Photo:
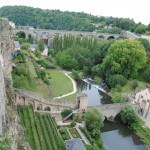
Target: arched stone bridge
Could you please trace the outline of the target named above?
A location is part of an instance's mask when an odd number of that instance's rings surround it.
[[[124,102],[126,103],[118,103],[108,104],[104,104],[97,106],[89,106],[88,109],[90,109],[94,107],[98,109],[100,112],[101,110],[101,112],[108,120],[113,121],[116,116],[120,113],[121,109],[131,104],[128,102]]]
[[[42,38],[44,38],[48,39],[48,46],[50,47],[54,46],[52,45],[53,43],[53,38],[56,33],[57,33],[62,36],[64,36],[66,34],[76,35],[85,36],[94,36],[100,39],[114,39],[122,35],[118,34],[114,34],[102,33],[90,32],[74,31],[58,30],[54,30],[38,29],[13,29],[12,32],[12,36],[16,35],[17,33],[21,31],[25,33],[25,34],[27,38],[29,34],[30,34],[36,37],[37,40],[38,38],[38,40]]]

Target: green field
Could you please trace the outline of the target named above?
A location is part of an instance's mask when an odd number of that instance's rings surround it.
[[[50,72],[51,79],[50,80],[50,87],[52,91],[53,97],[55,97],[63,95],[73,91],[73,86],[71,81],[62,71],[56,70],[47,70],[47,73]]]
[[[32,76],[33,77],[37,77],[37,72],[36,74],[35,68],[32,62],[29,61],[27,62],[26,63],[29,71]]]
[[[51,117],[47,114],[42,114],[38,113],[34,114],[32,107],[31,105],[30,107],[24,106],[17,106],[17,110],[19,114],[21,124],[24,130],[25,135],[28,142],[32,150],[65,150],[65,146],[62,140],[59,136],[57,131],[55,123]]]

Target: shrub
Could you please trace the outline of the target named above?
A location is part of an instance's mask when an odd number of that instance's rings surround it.
[[[116,87],[119,83],[122,87],[123,86],[127,83],[127,79],[122,75],[118,74],[114,75],[113,75],[108,78],[108,85],[112,88]]]
[[[132,129],[136,129],[136,128],[139,124],[138,118],[135,112],[131,106],[128,106],[122,109],[120,114],[122,122],[125,124],[126,124]]]
[[[74,121],[72,121],[70,125],[71,127],[75,127],[76,126],[76,122]]]
[[[118,103],[127,102],[127,98],[122,96],[121,94],[117,93],[116,92],[113,96],[112,101],[114,103]]]
[[[68,109],[66,109],[61,112],[61,116],[64,118],[67,116],[71,113],[72,113],[72,110]],[[71,115],[71,117],[72,117],[72,116]]]
[[[72,75],[73,79],[76,79],[74,80],[80,79],[80,76],[78,71],[74,70],[72,70]]]

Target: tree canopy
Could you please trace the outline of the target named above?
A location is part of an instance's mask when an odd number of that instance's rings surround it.
[[[134,77],[136,77],[139,69],[141,69],[146,63],[147,59],[145,50],[142,44],[137,41],[129,40],[117,40],[111,45],[108,51],[108,53],[104,60],[102,64],[102,68],[105,75],[107,77],[111,75],[118,74],[120,74],[127,78]]]
[[[46,9],[46,10],[38,8],[35,8],[23,6],[5,6],[0,8],[0,13],[2,17],[5,17],[12,21],[16,23],[17,26],[28,26],[26,25],[32,26],[36,28],[53,29],[62,30],[66,30],[87,31],[94,31],[95,29],[100,30],[102,29],[105,30],[104,26],[112,26],[112,29],[104,31],[108,31],[110,33],[120,33],[121,29],[124,30],[131,30],[131,29],[135,30],[136,25],[135,21],[128,18],[124,18],[106,17],[102,16],[100,17],[89,14],[88,14],[81,12],[71,12],[65,11],[65,12],[58,10],[50,10]]]

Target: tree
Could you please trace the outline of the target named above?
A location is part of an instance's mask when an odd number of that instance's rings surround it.
[[[146,66],[146,69],[145,67],[141,75],[143,80],[150,83],[150,64]]]
[[[30,44],[33,44],[33,40],[34,42],[32,35],[30,33],[28,36],[28,40]]]
[[[137,80],[133,80],[131,85],[134,91],[135,91],[135,90],[138,86],[138,81]]]
[[[38,44],[38,47],[41,52],[43,52],[44,48],[44,41],[42,40],[40,40]]]
[[[68,115],[72,113],[72,110],[68,109],[66,109],[61,112],[61,116],[64,118],[68,116]]]
[[[127,124],[130,128],[134,129],[139,125],[138,118],[135,112],[131,106],[127,106],[122,109],[120,114],[122,122],[125,124]]]
[[[144,25],[141,24],[137,26],[135,30],[136,33],[141,34],[142,34],[146,32],[146,28],[145,25]]]
[[[118,86],[118,84],[122,86],[123,86],[127,83],[127,79],[122,75],[116,74],[117,75],[113,75],[109,77],[108,81],[108,85],[112,88],[116,87],[117,84]]]
[[[147,31],[150,31],[150,22],[147,27]]]
[[[137,40],[141,42],[141,43],[144,47],[147,52],[150,51],[150,44],[148,40],[143,38],[137,38],[139,39],[135,39]]]
[[[112,102],[114,103],[118,103],[127,102],[127,98],[122,96],[120,93],[116,93],[114,94],[113,95]]]
[[[138,70],[142,68],[146,63],[147,59],[145,50],[143,46],[138,41],[128,40],[116,40],[110,47],[107,55],[104,59],[102,65],[103,72],[107,78],[108,77],[111,75],[118,74],[119,74],[123,75],[125,78],[136,77],[138,73]]]
[[[84,114],[84,120],[86,124],[87,129],[90,131],[94,130],[95,129],[100,129],[103,125],[102,118],[102,114],[95,108],[93,108],[89,110]]]
[[[24,50],[28,50],[29,46],[29,43],[22,43],[21,49],[22,48]]]
[[[39,49],[37,48],[35,51],[35,56],[38,57],[42,54],[41,53]]]

